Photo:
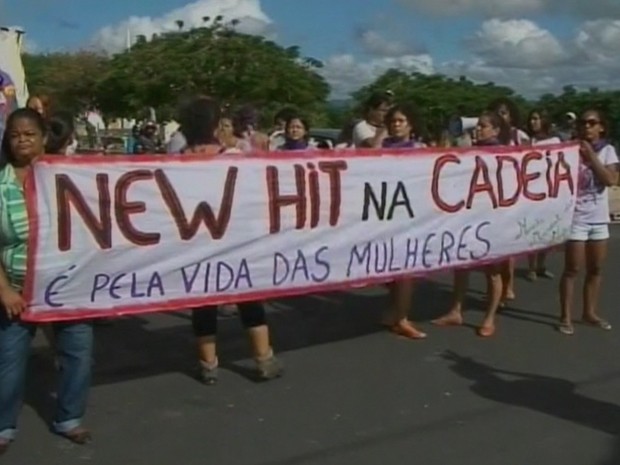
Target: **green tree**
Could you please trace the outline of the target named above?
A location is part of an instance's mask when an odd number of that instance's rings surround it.
[[[516,101],[517,105],[523,108],[527,108],[527,101],[516,93],[509,87],[499,86],[493,83],[477,84],[463,76],[455,79],[441,74],[427,75],[419,73],[408,73],[391,68],[369,85],[362,88],[352,94],[357,105],[360,110],[364,102],[371,94],[388,90],[393,92],[396,100],[414,102],[419,108],[422,120],[431,132],[435,133],[446,126],[447,119],[454,115],[467,116],[476,116],[484,110],[492,100],[502,97],[508,97]]]
[[[305,110],[312,119],[324,117],[325,104],[329,93],[329,86],[317,72],[317,68],[323,65],[318,60],[302,57],[298,47],[285,48],[262,37],[238,33],[217,21],[211,26],[159,35],[151,40],[138,42],[130,50],[112,57],[107,68],[97,86],[98,105],[105,111],[116,116],[130,116],[146,106],[152,106],[165,115],[169,115],[174,109],[180,97],[184,95],[197,94],[214,95],[228,105],[234,106],[241,103],[253,103],[262,109],[268,120],[282,105],[293,105]]]
[[[51,98],[53,108],[58,108],[64,111],[80,112],[93,102],[96,96],[96,88],[101,76],[107,68],[109,60],[105,55],[87,51],[81,51],[73,53],[30,54],[23,54],[23,62],[29,88],[31,94],[45,94]]]
[[[573,86],[565,86],[560,94],[556,95],[548,93],[541,96],[536,103],[536,106],[546,109],[555,121],[563,122],[567,112],[572,112],[578,115],[583,112],[589,109],[599,109],[605,113],[610,122],[610,132],[617,137],[619,135],[620,123],[620,91],[602,91],[596,88],[580,91]]]

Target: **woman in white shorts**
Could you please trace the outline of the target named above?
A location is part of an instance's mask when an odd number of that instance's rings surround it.
[[[609,235],[608,225],[610,218],[609,210],[608,187],[618,184],[619,161],[615,148],[606,139],[608,126],[603,114],[597,110],[589,110],[584,112],[579,122],[582,164],[580,170],[578,191],[574,216],[569,240],[565,249],[565,264],[560,286],[561,318],[558,330],[565,335],[575,334],[572,322],[572,305],[575,280],[580,270],[585,264],[586,272],[583,293],[583,305],[582,322],[606,330],[611,330],[611,325],[597,314],[597,309],[602,277],[602,266],[607,253],[607,246]]]

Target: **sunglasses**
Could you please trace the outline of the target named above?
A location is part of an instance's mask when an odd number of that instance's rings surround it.
[[[588,127],[593,127],[601,123],[599,122],[601,121],[594,119],[589,119],[585,120],[580,120],[579,123],[580,125]]]

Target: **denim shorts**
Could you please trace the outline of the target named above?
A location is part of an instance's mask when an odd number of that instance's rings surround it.
[[[593,224],[581,223],[573,223],[569,238],[570,241],[577,241],[581,242],[606,240],[610,237],[608,224],[604,223]]]

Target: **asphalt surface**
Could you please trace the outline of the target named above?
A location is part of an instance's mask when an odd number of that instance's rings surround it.
[[[275,345],[288,370],[284,378],[267,383],[253,382],[247,344],[236,319],[222,320],[220,330],[220,359],[224,366],[217,387],[204,387],[193,378],[195,360],[188,316],[182,312],[116,320],[111,326],[98,327],[95,376],[86,422],[96,435],[94,443],[80,448],[48,433],[53,372],[42,337],[35,340],[27,398],[20,419],[20,436],[0,463],[23,465],[117,464],[122,465],[329,465],[333,464],[380,465],[413,463],[447,465],[616,465],[620,464],[620,317],[617,312],[618,280],[620,273],[620,227],[614,226],[600,307],[616,329],[610,332],[577,325],[575,337],[562,336],[554,330],[557,310],[557,281],[518,282],[518,300],[500,316],[498,336],[488,341],[476,338],[473,327],[439,329],[422,322],[430,337],[424,342],[405,341],[381,331],[376,322],[387,301],[384,289],[376,288],[276,301],[269,308]],[[446,310],[450,299],[445,276],[420,285],[411,317],[425,322]],[[481,320],[483,278],[476,276],[466,319],[472,325]],[[551,259],[551,270],[560,273],[560,256]]]

